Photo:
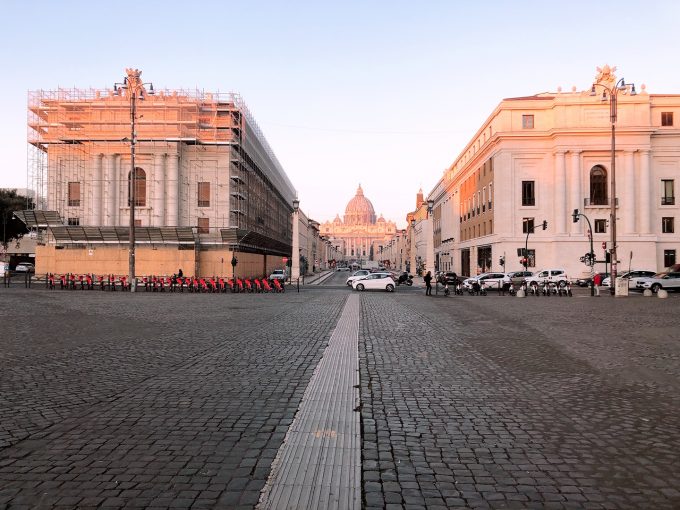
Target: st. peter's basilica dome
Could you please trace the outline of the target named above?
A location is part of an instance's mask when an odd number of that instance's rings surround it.
[[[361,187],[359,184],[356,194],[348,203],[345,210],[344,221],[345,224],[355,225],[360,224],[376,224],[376,217],[372,203],[364,195]]]

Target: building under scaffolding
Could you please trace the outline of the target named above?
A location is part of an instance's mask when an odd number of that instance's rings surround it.
[[[239,95],[180,90],[162,90],[136,99],[135,185],[134,190],[138,274],[172,274],[183,264],[185,273],[195,269],[196,274],[228,274],[233,253],[239,251],[237,274],[261,274],[282,264],[281,257],[291,255],[291,213],[295,190]],[[59,224],[45,226],[44,245],[37,251],[37,272],[90,272],[127,273],[127,240],[129,236],[131,176],[131,101],[125,90],[61,89],[29,92],[28,185],[36,191],[36,209],[58,212]]]

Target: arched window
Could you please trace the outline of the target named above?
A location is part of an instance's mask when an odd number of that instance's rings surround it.
[[[136,167],[135,170],[135,178],[136,182],[135,187],[135,207],[142,207],[146,206],[146,173],[142,168]],[[131,186],[132,172],[129,172],[128,177],[128,206],[131,206],[131,194],[132,188]]]
[[[590,176],[590,205],[608,205],[607,194],[607,171],[601,166],[597,165],[591,169]]]

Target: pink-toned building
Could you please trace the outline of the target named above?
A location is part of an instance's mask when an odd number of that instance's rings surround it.
[[[291,256],[291,217],[296,191],[245,104],[238,95],[181,90],[152,89],[149,84],[135,99],[135,215],[138,274],[172,274],[182,267],[186,274],[231,274],[231,258],[237,253],[237,275],[260,275],[282,266],[283,258]],[[131,111],[133,103],[128,86],[110,90],[76,89],[42,90],[29,93],[29,183],[36,192],[36,209],[51,211],[53,218],[36,256],[36,272],[127,273],[132,177],[131,139]],[[131,78],[139,70],[128,70],[127,85]]]
[[[530,226],[538,226],[528,240],[530,269],[563,268],[573,277],[589,273],[590,269],[578,260],[589,250],[588,224],[583,220],[572,222],[572,212],[576,208],[592,222],[595,252],[598,260],[605,260],[605,248],[611,248],[610,216],[612,203],[615,197],[619,272],[632,268],[659,270],[679,262],[680,238],[680,205],[675,192],[680,181],[680,94],[651,94],[640,82],[634,92],[631,82],[619,87],[617,95],[618,104],[615,141],[616,197],[610,196],[612,173],[611,147],[610,96],[602,93],[618,84],[615,69],[605,65],[598,73],[592,86],[505,99],[496,107],[427,196],[435,202],[428,221],[432,222],[436,269],[457,272],[465,275],[487,270],[501,270],[500,259],[505,257],[507,271],[521,269],[519,249],[524,248]],[[604,272],[604,264],[598,264],[596,270]],[[543,221],[547,221],[547,229],[539,228]]]
[[[320,233],[330,241],[344,257],[346,260],[355,261],[380,260],[380,253],[396,232],[396,224],[392,221],[388,221],[381,215],[377,218],[371,201],[364,196],[363,189],[359,186],[355,195],[348,203],[342,220],[338,214],[333,221],[323,223],[320,227]]]

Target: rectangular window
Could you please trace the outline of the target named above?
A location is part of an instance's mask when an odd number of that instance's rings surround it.
[[[664,250],[664,267],[670,267],[676,264],[676,252],[675,248],[670,250]]]
[[[482,212],[485,212],[486,208],[486,187],[484,187],[482,193]]]
[[[534,115],[522,115],[522,128],[525,129],[533,129],[534,127]]]
[[[68,220],[68,225],[71,226],[79,226],[79,218],[77,217],[69,217]]]
[[[480,214],[480,210],[481,196],[481,191],[478,191],[477,198],[477,214]]]
[[[490,183],[489,186],[489,192],[488,207],[490,211],[492,208],[492,203],[493,199],[492,198],[492,183]]]
[[[674,192],[674,179],[664,179],[661,181],[662,185],[661,195],[662,193],[661,201],[661,205],[675,205]]]
[[[198,233],[201,234],[208,234],[209,232],[209,218],[198,218]]]
[[[523,218],[523,233],[525,234],[534,232],[534,218]]]
[[[80,206],[81,197],[80,196],[80,182],[68,182],[68,206]]]
[[[662,220],[662,233],[674,233],[674,217],[663,217]]]
[[[522,181],[522,206],[535,206],[535,181]]]
[[[662,112],[661,115],[661,125],[664,126],[673,126],[673,112]]]
[[[210,182],[198,182],[198,207],[210,207]]]
[[[596,218],[594,227],[595,233],[606,233],[607,220],[603,219],[597,219]]]

